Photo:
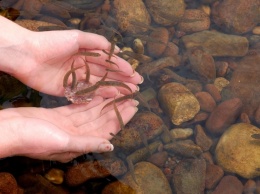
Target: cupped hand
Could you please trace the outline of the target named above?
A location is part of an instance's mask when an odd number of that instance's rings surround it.
[[[19,26],[12,22],[0,17],[0,21],[5,28],[1,28],[0,34],[1,46],[0,44],[1,58],[0,67],[3,66],[2,70],[14,76],[27,85],[41,92],[53,95],[60,96],[64,96],[63,80],[64,76],[71,68],[71,63],[75,60],[74,67],[82,66],[84,62],[81,55],[74,55],[80,51],[85,51],[99,53],[100,57],[86,57],[90,67],[91,76],[90,77],[90,81],[93,85],[102,78],[106,72],[106,68],[117,70],[108,73],[108,79],[122,81],[129,85],[133,91],[138,90],[136,85],[142,82],[142,77],[132,69],[129,63],[119,57],[112,56],[110,60],[118,65],[113,65],[105,61],[109,56],[104,52],[102,50],[110,51],[111,43],[104,37],[96,34],[84,32],[77,30],[51,31],[43,32],[33,32]],[[105,97],[111,97],[111,93],[117,94],[119,88],[109,87],[105,87],[100,90],[99,95]],[[85,68],[83,67],[76,71],[78,79],[84,79],[85,75]],[[114,53],[119,52],[119,48],[117,46]]]
[[[9,155],[20,155],[38,159],[51,160],[56,160],[62,162],[67,162],[80,155],[91,152],[105,152],[113,150],[113,145],[111,145],[109,141],[112,137],[109,133],[117,134],[120,130],[120,126],[114,110],[113,106],[107,107],[103,110],[101,109],[112,99],[103,101],[102,97],[97,97],[87,105],[76,105],[74,104],[67,106],[52,109],[38,108],[25,108],[5,109],[0,112],[1,123],[0,128],[2,136],[1,141],[2,147],[6,147],[6,155],[0,154],[1,157],[5,157]],[[126,124],[133,116],[137,110],[137,103],[133,100],[128,100],[117,105],[123,120]]]

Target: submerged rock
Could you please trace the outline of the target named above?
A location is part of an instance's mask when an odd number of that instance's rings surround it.
[[[209,31],[205,30],[205,31],[194,33],[190,35],[182,36],[182,40],[186,49],[189,49],[195,47],[202,47],[204,51],[212,55],[213,56],[232,56],[236,57],[243,56],[248,52],[248,48],[249,44],[247,39],[245,37],[234,35],[229,35],[215,31]]]
[[[126,0],[116,0],[113,2],[115,10],[115,16],[117,20],[119,28],[124,32],[134,33],[144,32],[148,30],[147,27],[149,27],[151,20],[150,16],[142,0],[134,0],[130,1]]]
[[[172,191],[168,181],[163,173],[159,168],[152,164],[148,162],[140,162],[135,165],[134,172],[133,171],[135,179],[134,177],[133,179],[133,174],[129,172],[123,177],[122,182],[128,185],[134,189],[136,194],[161,194],[159,193],[168,194],[172,194]],[[116,193],[120,193],[118,192],[113,192]]]
[[[159,91],[158,97],[161,105],[163,109],[169,116],[173,124],[178,125],[182,124],[183,122],[191,120],[198,113],[200,109],[200,106],[198,101],[194,95],[183,85],[176,82],[172,82],[167,84],[163,85]]]
[[[172,180],[176,193],[180,194],[185,193],[190,193],[188,194],[194,193],[199,194],[204,192],[205,186],[206,167],[206,163],[204,159],[189,159],[181,161],[174,170],[173,176],[173,180]]]
[[[200,10],[196,9],[189,9],[185,10],[184,14],[180,22],[178,23],[177,28],[179,31],[183,31],[187,33],[200,32],[198,31],[208,30],[210,26],[210,19],[208,15],[204,12]]]
[[[260,129],[250,124],[244,123],[239,123],[231,126],[226,131],[221,137],[218,143],[215,151],[217,163],[227,172],[235,173],[243,177],[248,179],[260,176],[260,151],[259,153],[260,145],[260,139],[254,139],[251,135],[260,133]]]
[[[254,25],[255,27],[259,21],[260,10],[259,9],[260,4],[259,0],[246,0],[248,1],[240,0],[227,0],[223,1],[218,1],[212,5],[212,11],[213,21],[224,31],[229,32],[237,34],[242,34],[247,32],[253,29]]]
[[[157,23],[164,26],[168,26],[177,24],[181,19],[184,13],[186,4],[185,6],[184,0],[145,0],[146,5],[149,12],[152,16],[153,20]]]

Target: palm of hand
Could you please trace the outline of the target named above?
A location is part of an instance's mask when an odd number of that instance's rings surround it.
[[[20,69],[19,73],[16,77],[27,85],[39,91],[53,95],[59,96],[63,96],[64,90],[62,86],[62,81],[64,76],[71,68],[72,61],[75,60],[75,66],[82,66],[84,63],[81,56],[75,56],[76,53],[83,49],[88,49],[88,51],[100,53],[101,57],[88,57],[91,75],[90,79],[93,85],[102,78],[106,72],[107,64],[104,63],[108,56],[100,50],[108,50],[111,44],[103,37],[98,35],[72,30],[71,31],[51,32],[42,32],[42,34],[33,34],[32,39],[33,41],[22,50],[31,50],[32,52],[26,54],[23,65]],[[141,79],[140,75],[137,72],[135,76],[129,77],[134,73],[131,67],[127,62],[120,58],[112,57],[114,62],[118,64],[119,67],[112,67],[120,71],[116,72],[110,72],[108,78],[113,80],[126,81],[135,92],[136,88],[135,84],[140,83]],[[107,97],[113,97],[111,93],[115,94],[115,88],[110,87],[100,96]],[[85,68],[77,70],[77,79],[84,79],[85,75]],[[106,96],[107,92],[109,95]]]
[[[112,107],[105,108],[100,114],[102,107],[111,100],[104,100],[98,96],[97,98],[87,105],[71,105],[52,109],[36,108],[20,108],[3,110],[5,111],[4,121],[14,123],[18,126],[23,125],[22,129],[14,126],[15,134],[19,136],[19,141],[16,143],[22,143],[22,147],[16,150],[18,155],[24,155],[34,158],[56,160],[63,162],[67,162],[76,157],[85,153],[92,152],[97,152],[110,151],[108,150],[102,150],[99,146],[102,144],[109,144],[108,140],[112,138],[111,133],[116,134],[120,129],[116,116]],[[135,102],[131,101],[127,101],[117,106],[122,116],[124,123],[129,121],[136,111]]]

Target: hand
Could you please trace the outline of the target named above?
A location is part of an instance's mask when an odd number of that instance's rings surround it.
[[[119,125],[113,106],[108,107],[103,110],[101,109],[112,99],[103,101],[102,97],[96,97],[87,105],[77,105],[73,104],[66,106],[52,109],[36,108],[11,108],[0,111],[0,117],[1,121],[0,125],[1,137],[0,135],[1,147],[0,157],[19,155],[40,159],[49,160],[56,160],[62,162],[67,162],[80,155],[91,152],[103,152],[112,151],[113,147],[109,141],[112,137],[109,133],[117,134],[120,129]],[[133,100],[129,100],[117,105],[123,120],[125,124],[131,119],[137,110],[137,103]]]
[[[89,63],[91,75],[90,81],[93,85],[104,76],[106,69],[111,64],[104,62],[109,57],[102,50],[110,51],[111,43],[102,36],[96,34],[88,33],[76,30],[54,31],[44,32],[34,32],[27,30],[4,18],[0,17],[1,26],[5,26],[0,30],[0,39],[1,43],[0,48],[0,70],[1,70],[13,75],[25,84],[41,92],[53,95],[60,96],[64,96],[64,89],[62,85],[63,78],[66,72],[70,70],[73,60],[75,60],[74,68],[84,64],[81,56],[75,55],[77,52],[85,50],[92,52],[100,53],[101,57],[86,57]],[[119,66],[111,65],[113,69],[118,70],[118,72],[109,72],[108,79],[116,80],[125,82],[130,86],[133,91],[137,90],[136,84],[142,83],[142,78],[138,73],[133,71],[129,63],[119,57],[113,57],[110,59]],[[96,94],[106,97],[114,97],[121,88],[109,87],[105,87],[98,90]],[[85,67],[76,71],[78,79],[84,79],[85,73]],[[119,50],[116,46],[115,52],[119,52]]]

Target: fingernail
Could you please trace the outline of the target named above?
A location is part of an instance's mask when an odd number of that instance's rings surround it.
[[[121,50],[116,44],[115,47],[115,52],[120,52]]]
[[[135,70],[131,76],[130,74],[130,77],[134,77],[135,75]]]
[[[140,89],[140,87],[138,86],[136,86],[138,92]]]
[[[134,101],[135,105],[138,106],[139,105],[139,101],[135,100]]]
[[[142,84],[144,80],[143,76],[141,76],[141,82],[140,80],[139,84]]]
[[[100,144],[99,149],[100,152],[104,152],[113,151],[114,150],[114,146],[112,144],[108,143],[102,143],[104,144]]]
[[[135,109],[135,113],[138,112],[138,108],[136,106]]]

